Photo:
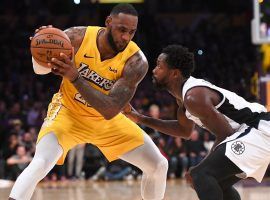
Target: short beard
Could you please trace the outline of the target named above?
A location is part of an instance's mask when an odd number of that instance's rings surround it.
[[[166,90],[166,86],[167,85],[158,83],[156,78],[154,77],[151,78],[153,79],[152,82],[155,90],[159,91],[164,90]]]
[[[111,48],[117,53],[119,53],[120,52],[117,47],[113,39],[112,33],[110,29],[107,37],[107,39]]]

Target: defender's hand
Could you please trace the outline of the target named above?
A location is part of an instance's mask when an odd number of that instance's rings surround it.
[[[136,111],[130,104],[128,104],[123,108],[122,113],[125,115],[134,122],[137,123],[139,122],[139,118],[141,114]]]
[[[74,60],[74,59],[71,60],[66,54],[62,53],[60,53],[60,58],[61,56],[62,60],[56,59],[58,58],[52,58],[51,62],[47,65],[51,68],[52,68],[52,72],[57,75],[59,75],[66,78],[70,81],[72,82],[78,78],[79,77],[79,73],[75,65]],[[74,55],[74,49],[71,51],[73,51],[72,55]]]

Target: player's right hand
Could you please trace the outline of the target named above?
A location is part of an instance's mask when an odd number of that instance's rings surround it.
[[[136,123],[139,123],[139,121],[141,114],[136,111],[138,110],[136,110],[129,104],[128,104],[123,108],[122,113],[131,120]]]
[[[37,29],[36,29],[34,34],[38,33],[40,30],[47,28],[51,28],[54,26],[50,25],[46,25],[48,26],[42,26]],[[28,38],[30,39],[31,41],[33,37],[32,36]]]

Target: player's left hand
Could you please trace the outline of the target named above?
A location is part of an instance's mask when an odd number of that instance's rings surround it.
[[[72,81],[76,80],[79,75],[79,73],[76,67],[74,62],[74,58],[71,60],[66,54],[62,53],[60,53],[61,60],[60,60],[56,58],[52,58],[52,59],[50,63],[48,63],[48,66],[52,69],[52,73],[59,75],[66,78],[70,81],[72,82]],[[74,52],[74,48],[73,51]],[[74,53],[72,54],[74,55]]]

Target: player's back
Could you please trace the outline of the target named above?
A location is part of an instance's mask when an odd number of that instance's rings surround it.
[[[75,56],[75,62],[77,67],[80,74],[84,79],[88,81],[90,87],[92,87],[107,95],[108,95],[115,82],[121,77],[126,61],[134,54],[139,51],[139,47],[135,43],[131,41],[125,49],[125,50],[119,53],[114,57],[110,59],[105,60],[101,60],[100,54],[97,45],[97,36],[99,32],[104,27],[88,26],[83,41]],[[80,94],[75,88],[68,80],[64,78],[61,85],[59,93],[54,97],[53,101],[57,100],[58,102],[61,101],[61,104],[74,113],[80,115],[103,119],[103,116],[99,113],[84,100]]]

